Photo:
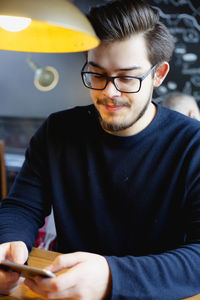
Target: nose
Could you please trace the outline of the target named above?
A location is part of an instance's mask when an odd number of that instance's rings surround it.
[[[117,90],[113,82],[109,81],[106,87],[103,91],[104,96],[111,98],[115,96],[120,96],[121,94],[121,92]]]

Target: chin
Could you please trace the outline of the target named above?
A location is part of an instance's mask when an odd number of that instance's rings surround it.
[[[106,130],[110,131],[111,132],[119,132],[128,128],[129,128],[129,125],[125,124],[126,123],[116,122],[106,122],[105,120],[101,120],[102,127]]]

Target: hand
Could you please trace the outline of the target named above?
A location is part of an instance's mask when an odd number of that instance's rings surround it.
[[[37,275],[33,280],[25,279],[24,283],[35,292],[49,299],[54,299],[63,298],[73,300],[79,300],[83,299],[90,300],[101,300],[105,298],[110,292],[111,280],[111,276],[109,267],[106,259],[102,256],[94,254],[83,252],[75,252],[77,253],[65,254],[61,255],[56,258],[52,264],[45,269],[47,269],[53,272],[57,272],[66,269],[63,273],[58,275],[56,278],[48,279],[43,279]]]
[[[17,263],[24,264],[28,257],[28,250],[26,246],[23,242],[19,241],[16,242],[4,243],[0,245],[0,262],[5,259]],[[7,295],[12,293],[16,288],[22,280],[20,277],[20,274],[17,273],[12,271],[4,271],[0,270],[0,294],[5,294]]]

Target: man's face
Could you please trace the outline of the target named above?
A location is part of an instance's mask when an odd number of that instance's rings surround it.
[[[148,75],[142,83],[141,90],[137,93],[124,93],[117,90],[112,82],[109,82],[104,90],[90,90],[92,100],[99,113],[102,127],[107,131],[116,133],[131,134],[131,129],[139,122],[141,123],[143,119],[145,120],[148,111],[152,105],[151,101],[153,89],[153,81],[152,74]],[[88,52],[88,60],[90,71],[110,76],[128,75],[141,77],[144,75],[150,70],[152,66],[148,59],[145,41],[142,35],[136,35],[124,41],[118,41],[107,44],[103,43],[98,47]]]

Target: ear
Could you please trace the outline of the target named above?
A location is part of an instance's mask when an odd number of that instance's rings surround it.
[[[196,118],[194,116],[194,113],[191,109],[188,113],[188,116],[192,118]]]
[[[169,71],[169,65],[168,63],[164,61],[165,62],[163,62],[156,67],[156,70],[154,76],[154,87],[156,87],[160,86],[167,75],[167,74]]]
[[[195,110],[191,110],[188,112],[188,116],[192,118],[200,121],[200,116],[199,112],[198,112]]]

